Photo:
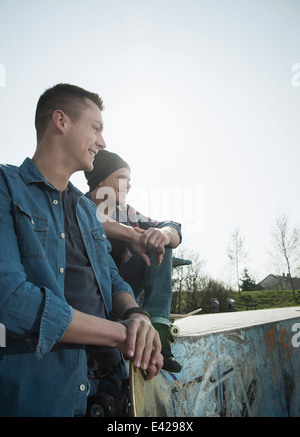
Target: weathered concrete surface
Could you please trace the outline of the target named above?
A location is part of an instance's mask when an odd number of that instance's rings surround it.
[[[293,347],[292,338],[296,333],[291,328],[300,321],[300,307],[271,310],[265,310],[199,315],[176,321],[182,332],[172,345],[173,353],[184,366],[180,374],[162,372],[167,384],[165,393],[172,406],[170,415],[178,417],[237,416],[271,417],[300,416],[300,347]]]

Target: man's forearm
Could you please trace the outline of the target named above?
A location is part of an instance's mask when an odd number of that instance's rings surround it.
[[[110,220],[107,220],[103,221],[103,227],[108,237],[108,238],[112,238],[121,240],[126,242],[137,241],[138,239],[138,235],[131,226],[129,226]]]
[[[146,232],[138,228],[134,228],[123,224],[121,224],[115,221],[111,221],[105,220],[107,221],[103,221],[103,226],[108,238],[112,238],[120,240],[129,243],[134,252],[138,253],[144,260],[147,265],[151,265],[150,260],[147,254],[147,250],[146,246],[141,238],[142,234]]]
[[[176,248],[180,243],[180,237],[178,232],[174,227],[170,226],[166,226],[159,229],[169,238],[170,241],[168,246],[169,246],[172,248]]]
[[[112,220],[103,220],[103,227],[108,237],[109,238],[113,238],[121,240],[127,242],[136,243],[139,238],[139,234],[137,234],[131,226],[124,225]],[[180,243],[180,236],[178,232],[174,227],[170,226],[166,226],[159,229],[170,239],[169,247],[176,248]]]
[[[138,305],[131,295],[126,292],[122,293],[122,292],[114,296],[113,299],[112,303],[113,307],[113,312],[119,319],[123,319],[125,314],[127,310],[134,307],[138,307]]]
[[[122,324],[83,313],[73,309],[73,317],[72,321],[61,340],[64,343],[87,344],[92,345],[111,346],[115,346],[126,339],[126,329]]]

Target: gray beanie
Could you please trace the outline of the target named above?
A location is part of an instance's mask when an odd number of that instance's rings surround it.
[[[90,172],[85,171],[85,176],[91,192],[96,188],[99,183],[112,173],[121,168],[126,168],[130,171],[129,165],[118,155],[114,153],[104,150],[99,150],[94,159],[93,164],[93,170],[89,171]]]

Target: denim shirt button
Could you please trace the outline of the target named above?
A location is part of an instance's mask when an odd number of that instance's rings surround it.
[[[64,268],[62,266],[59,270],[60,273],[64,273]]]
[[[79,389],[81,392],[85,391],[85,385],[83,384],[82,383],[79,387]]]
[[[57,205],[58,204],[58,200],[54,199],[53,202],[54,205]]]

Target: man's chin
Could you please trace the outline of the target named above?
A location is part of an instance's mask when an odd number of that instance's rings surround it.
[[[83,171],[90,172],[94,169],[93,160],[89,165],[89,167],[87,164],[87,168],[83,169]]]

